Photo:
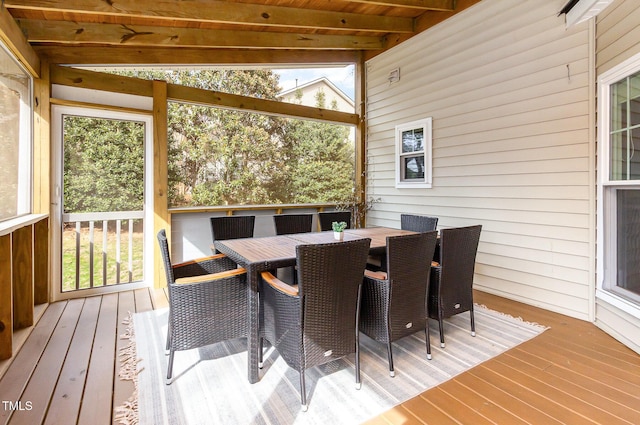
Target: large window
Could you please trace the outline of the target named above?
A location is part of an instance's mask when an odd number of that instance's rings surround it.
[[[196,104],[168,102],[169,164],[169,207],[269,204],[346,203],[353,197],[355,177],[355,129],[351,126],[333,123],[281,117]],[[112,72],[144,79],[164,79],[169,83],[274,101],[285,101],[318,108],[354,113],[354,104],[350,97],[326,77],[319,78],[313,69],[291,69],[287,70],[207,68],[203,70],[149,70],[139,71],[120,69]],[[347,83],[339,84],[351,93],[355,87],[352,75]],[[297,77],[312,79],[308,82],[297,84]],[[291,78],[296,76],[296,86],[291,85]]]
[[[30,75],[26,72],[6,49],[0,43],[0,165],[0,221],[30,213],[31,207],[31,121],[32,114],[31,105],[31,94],[32,80]]]
[[[640,306],[640,150],[640,108],[640,56],[633,61],[627,63],[609,72],[600,78],[600,108],[602,112],[600,124],[600,163],[601,167],[599,193],[602,201],[599,217],[601,276],[599,283],[604,291],[618,296]]]

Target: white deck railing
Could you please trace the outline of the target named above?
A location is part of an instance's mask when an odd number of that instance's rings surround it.
[[[63,264],[63,291],[73,290],[133,282],[135,275],[142,276],[143,262],[134,263],[134,222],[139,221],[142,230],[144,211],[125,211],[117,212],[80,213],[63,214],[63,223],[65,234],[71,230],[75,233],[75,268],[72,279],[68,277],[71,275],[68,264]],[[96,223],[101,224],[101,248],[96,249]],[[102,266],[101,278],[96,279],[96,265]],[[65,247],[66,238],[63,234],[63,253],[69,249],[70,240]],[[123,221],[126,226],[126,241],[123,241]],[[124,280],[122,277],[122,270],[124,264],[127,272]],[[123,263],[122,254],[124,250],[127,255],[127,261]],[[88,270],[88,277],[83,282],[82,275]],[[110,272],[109,267],[113,262],[116,270]],[[110,246],[111,235],[116,247]],[[111,275],[115,274],[114,280],[109,281]],[[124,243],[127,249],[122,250]],[[114,258],[109,258],[111,254]],[[87,264],[83,264],[86,260]]]

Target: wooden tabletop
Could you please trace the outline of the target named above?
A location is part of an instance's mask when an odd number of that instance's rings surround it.
[[[389,237],[413,234],[416,232],[405,230],[383,227],[371,227],[373,228],[345,229],[345,237],[348,235],[352,235],[358,237],[366,237],[371,239],[371,249],[386,247],[386,238]]]
[[[285,234],[280,236],[273,236],[215,241],[214,245],[218,250],[237,260],[241,257],[247,264],[272,260],[282,260],[290,258],[295,258],[295,247],[301,243]]]
[[[337,242],[334,238],[332,231],[327,231],[273,236],[216,241],[214,245],[219,251],[228,255],[236,261],[246,265],[252,264],[284,261],[291,260],[295,261],[296,253],[296,246],[302,244],[316,244]],[[381,227],[373,228],[351,229],[345,230],[344,240],[348,241],[363,238],[371,238],[371,249],[378,249],[386,247],[386,237],[404,235],[415,233],[411,231]]]

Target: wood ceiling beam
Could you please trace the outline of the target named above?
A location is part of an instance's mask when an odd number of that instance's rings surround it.
[[[12,9],[50,11],[92,15],[142,18],[199,22],[226,23],[242,25],[253,25],[296,28],[403,33],[413,33],[413,18],[393,17],[286,7],[219,1],[210,1],[204,2],[189,0],[178,1],[156,0],[120,0],[116,1],[92,0],[5,0],[6,7]]]
[[[261,113],[271,115],[309,119],[318,121],[352,125],[357,125],[359,121],[359,115],[327,109],[306,106],[290,103],[231,94],[172,84],[168,84],[168,98],[175,101],[193,103],[208,106],[215,106],[228,109]]]
[[[37,53],[46,58],[52,63],[62,64],[95,65],[135,65],[146,64],[169,65],[230,65],[259,64],[274,65],[303,64],[307,65],[318,64],[349,64],[356,62],[359,52],[344,50],[246,50],[235,49],[157,48],[116,47],[112,46],[102,47],[41,46],[33,46]]]
[[[456,14],[480,2],[482,0],[456,0],[455,11],[450,11],[445,13],[429,14],[424,14],[416,19],[416,28],[417,32],[421,32],[438,24],[452,17]]]
[[[456,10],[456,0],[348,0],[353,2],[388,6],[408,8],[436,11],[452,11]]]
[[[207,30],[187,28],[173,28],[169,27],[108,24],[80,23],[64,21],[21,20],[17,22],[30,43],[42,43],[91,44],[129,46],[159,46],[192,47],[296,49],[336,49],[359,50],[377,50],[383,48],[385,41],[383,37],[308,34],[247,31],[217,30]]]
[[[37,46],[33,48],[40,56],[55,64],[96,65],[142,65],[146,64],[167,65],[235,65],[254,64],[279,65],[302,64],[306,65],[317,64],[351,64],[356,62],[360,52],[351,50],[287,50],[209,49],[191,48],[149,47],[105,46],[101,47],[53,46]]]
[[[27,70],[35,77],[39,77],[41,72],[40,67],[40,60],[37,54],[29,44],[18,26],[10,14],[4,6],[0,5],[0,38],[4,43],[18,59]]]
[[[416,33],[420,33],[452,17],[456,14],[480,2],[482,0],[456,0],[456,10],[449,12],[426,13],[416,19]],[[387,41],[386,48],[387,50],[411,38],[411,36],[407,36],[403,34],[394,34],[387,37],[386,43]],[[366,60],[369,60],[382,52],[378,51],[366,51],[364,54]]]
[[[359,52],[354,50],[274,50],[270,49],[260,50],[238,49],[207,49],[185,48],[177,49],[170,47],[121,47],[117,46],[97,47],[55,46],[36,46],[33,47],[36,53],[50,62],[56,64],[95,65],[143,65],[147,64],[166,65],[241,65],[253,64],[286,66],[291,65],[319,65],[352,64],[358,60]]]
[[[272,115],[292,117],[351,125],[357,125],[360,119],[357,114],[306,106],[273,100],[269,100],[171,84],[167,84],[167,99],[172,101],[183,102]],[[52,84],[58,84],[81,88],[137,95],[151,97],[153,92],[152,81],[129,77],[54,65],[50,71],[50,79]]]

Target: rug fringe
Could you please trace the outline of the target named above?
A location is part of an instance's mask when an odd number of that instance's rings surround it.
[[[143,370],[137,368],[140,361],[137,356],[133,323],[133,314],[128,311],[128,316],[122,321],[126,327],[125,331],[120,337],[121,339],[128,340],[128,344],[121,348],[118,355],[121,365],[118,375],[121,380],[128,381],[132,381],[134,385],[134,390],[131,396],[120,406],[115,409],[114,421],[119,424],[126,425],[136,425],[139,423],[138,404],[138,374]]]
[[[491,309],[483,304],[474,303],[474,307],[479,307],[487,310],[504,317],[510,318],[517,321],[545,330],[549,329],[549,327],[535,322],[525,321],[522,317],[518,316],[512,316],[512,315],[495,310]]]

